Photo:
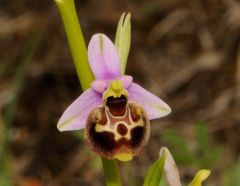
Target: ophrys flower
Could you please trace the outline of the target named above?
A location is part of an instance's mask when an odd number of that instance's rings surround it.
[[[91,88],[83,92],[64,112],[58,123],[58,127],[59,131],[78,130],[85,128],[85,132],[86,140],[91,149],[101,156],[110,159],[116,158],[120,160],[125,161],[132,159],[133,156],[139,154],[148,141],[150,129],[150,125],[149,120],[160,118],[172,112],[169,106],[159,98],[149,92],[137,84],[132,82],[133,77],[121,74],[121,64],[119,55],[117,49],[108,37],[103,34],[95,34],[91,39],[88,48],[88,58],[90,66],[96,79],[91,85]]]

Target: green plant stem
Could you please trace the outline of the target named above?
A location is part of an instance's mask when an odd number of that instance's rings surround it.
[[[66,34],[68,41],[75,66],[80,82],[82,89],[85,90],[90,87],[91,83],[94,79],[93,73],[92,72],[88,63],[87,51],[83,36],[80,25],[78,19],[74,2],[74,0],[55,0],[56,3],[59,9],[64,26]]]
[[[109,160],[102,158],[102,163],[105,177],[106,185],[109,186],[122,186],[118,168],[117,160]]]
[[[78,19],[74,2],[74,0],[55,0],[61,15],[65,30],[70,48],[73,59],[76,69],[80,82],[82,89],[85,90],[89,88],[94,78],[93,74],[88,63],[86,46],[84,40],[80,25]],[[106,183],[107,186],[121,186],[122,184],[121,183],[120,176],[116,160],[110,160],[102,159],[103,168],[105,177]]]

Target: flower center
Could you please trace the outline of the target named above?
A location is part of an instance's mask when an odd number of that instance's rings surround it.
[[[113,99],[112,98],[117,98],[121,98],[122,99],[116,100],[115,101],[123,100],[123,98],[120,97],[123,96],[127,99],[126,100],[127,102],[128,95],[128,91],[124,88],[123,83],[119,80],[113,80],[106,90],[103,94],[103,98],[105,105],[108,99],[109,98],[112,97],[111,100],[112,99],[113,102]]]

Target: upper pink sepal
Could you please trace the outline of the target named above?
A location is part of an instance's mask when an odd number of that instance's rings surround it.
[[[113,79],[118,77],[121,76],[121,69],[120,58],[118,54],[118,52],[115,46],[112,42],[106,35],[102,34],[96,34],[94,35],[93,35],[89,43],[88,48],[88,58],[90,66],[97,80],[98,79]]]
[[[90,112],[91,111],[95,108],[101,105],[102,105],[102,95],[90,89],[88,89],[82,93],[70,106],[66,109],[58,122],[57,127],[60,131],[79,130],[84,128],[85,127],[87,118]]]
[[[171,108],[162,100],[156,96],[146,90],[140,86],[134,83],[133,82],[129,88],[128,87],[129,97],[129,101],[133,101],[140,104],[144,109],[147,113],[148,116],[150,120],[160,118],[167,115],[171,112]]]

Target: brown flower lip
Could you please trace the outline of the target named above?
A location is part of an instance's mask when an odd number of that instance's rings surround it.
[[[148,142],[150,129],[150,124],[147,115],[141,106],[136,103],[132,102],[128,102],[126,96],[121,96],[116,98],[110,97],[107,100],[105,105],[101,107],[96,108],[90,112],[87,121],[85,132],[86,141],[90,148],[99,155],[105,158],[110,159],[114,159],[118,157],[118,155],[126,154],[131,157],[138,155],[144,148]]]

